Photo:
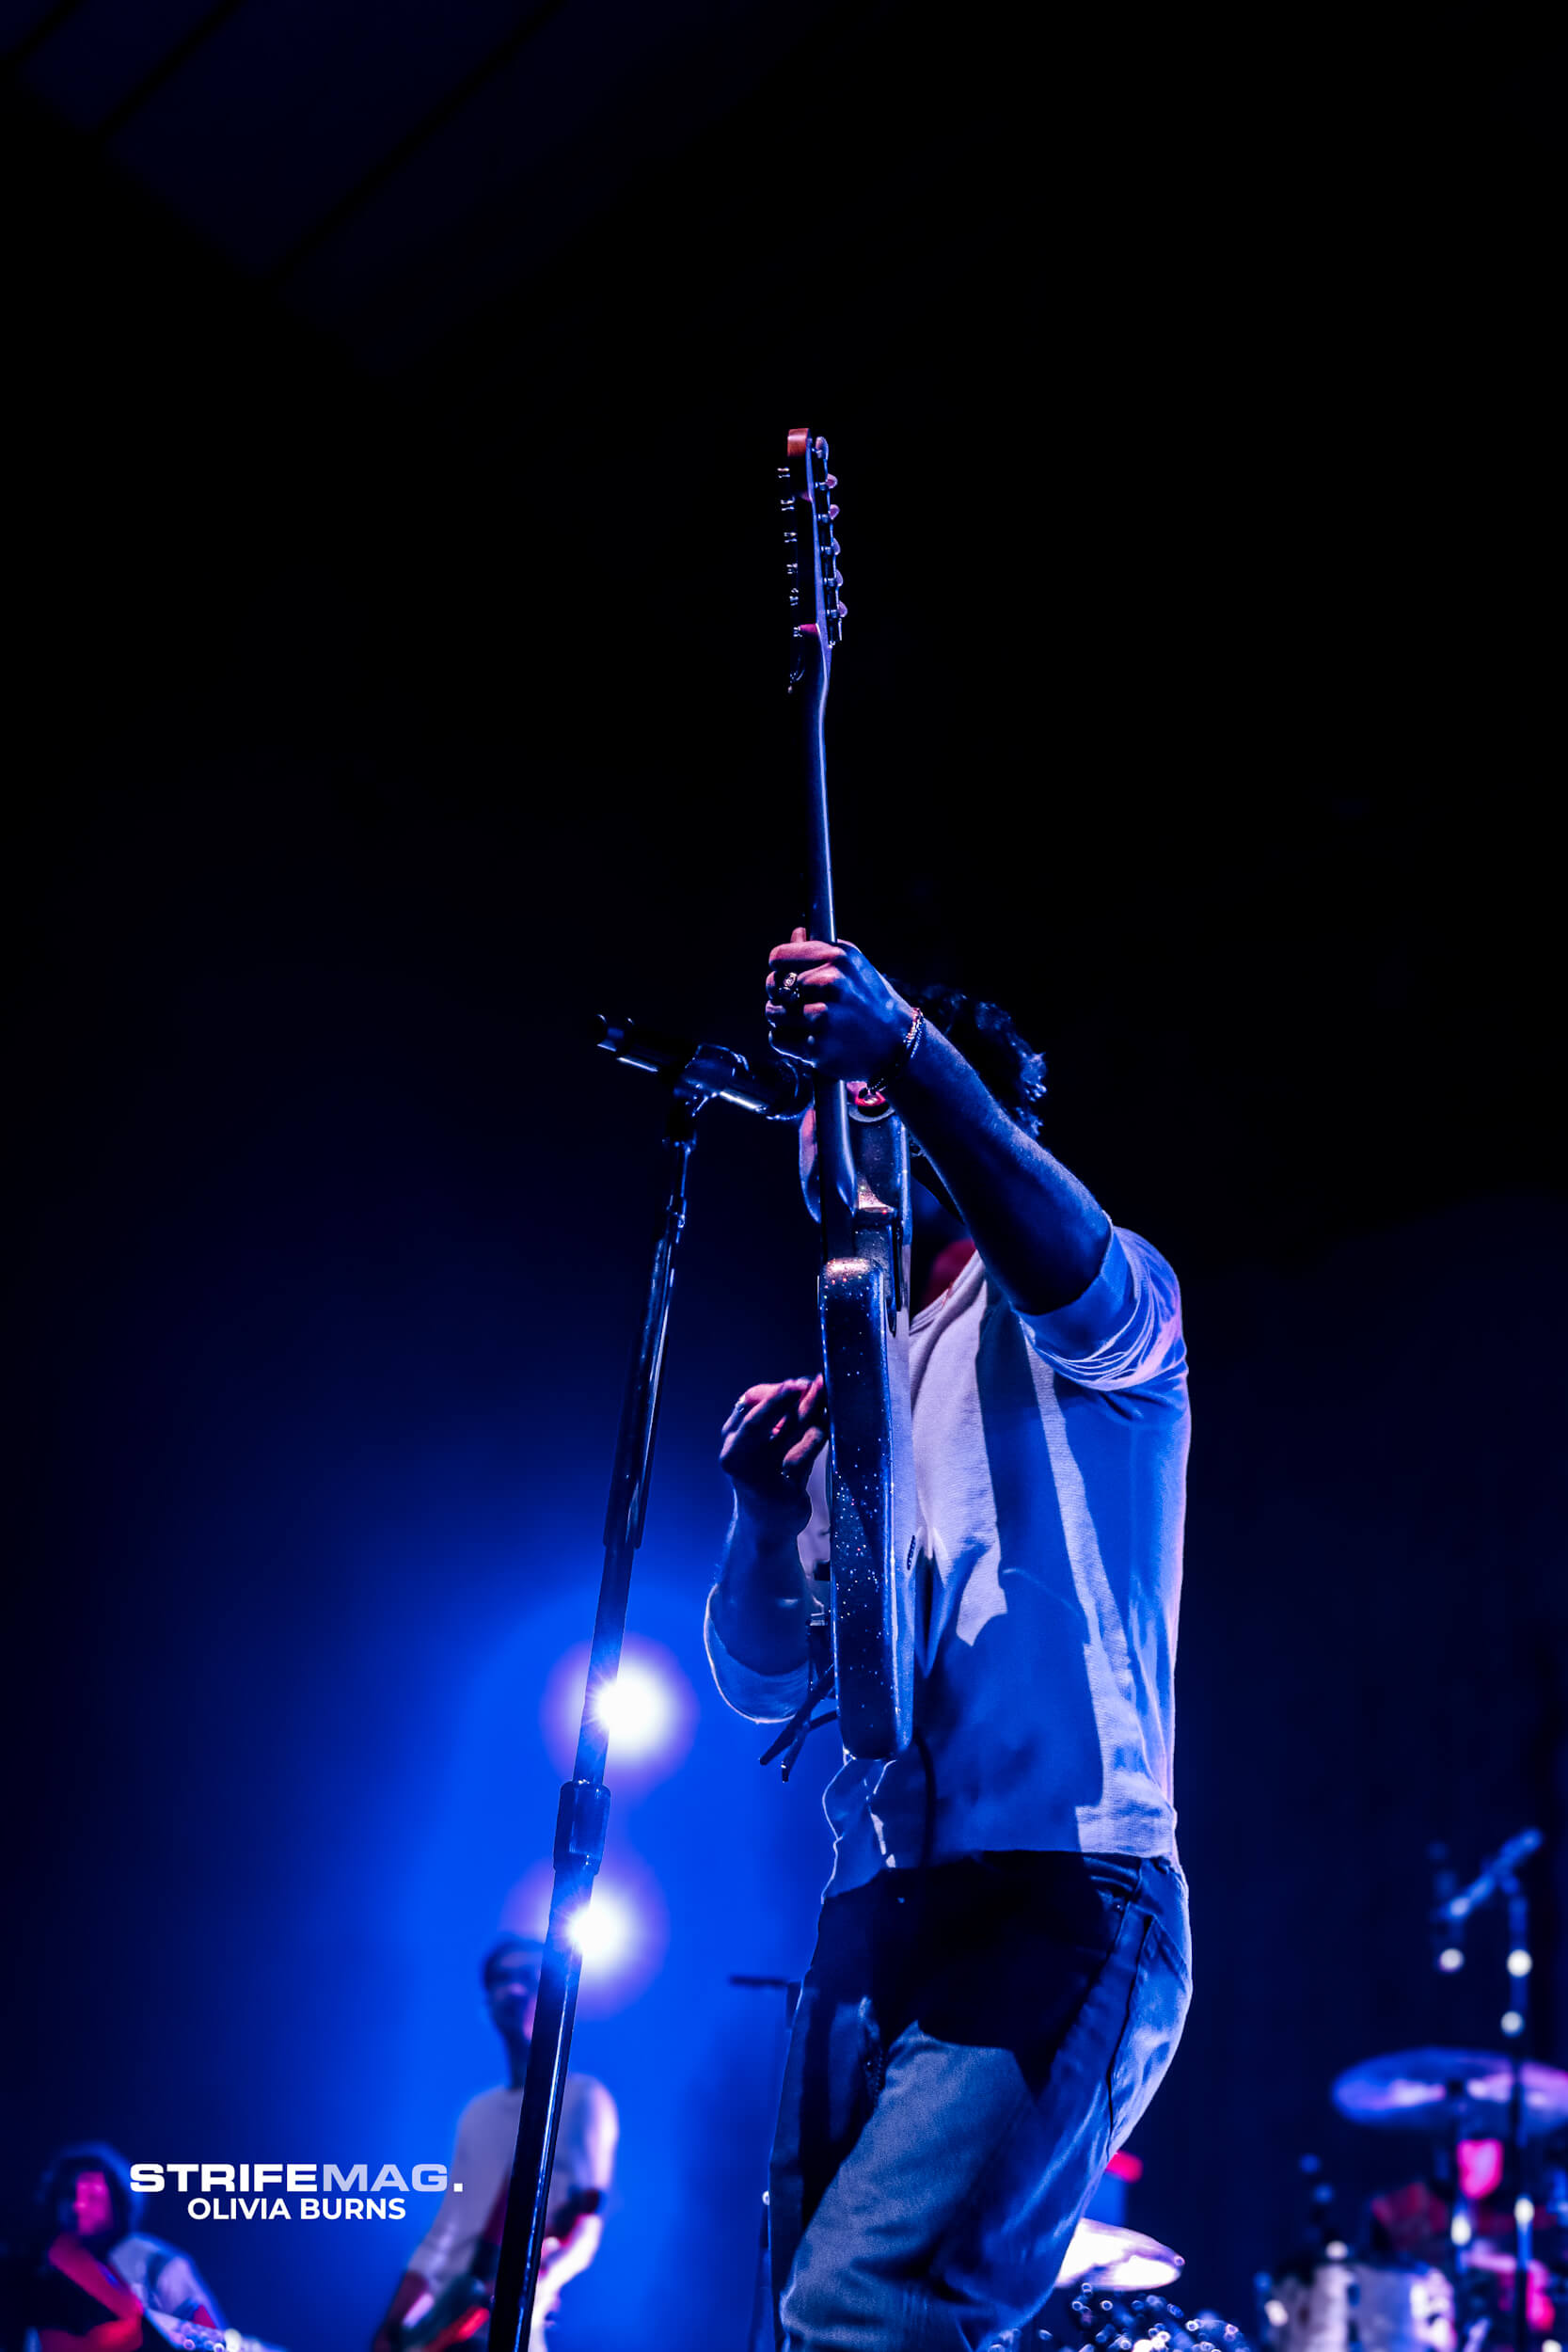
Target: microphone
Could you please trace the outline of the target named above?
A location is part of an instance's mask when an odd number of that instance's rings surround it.
[[[681,1089],[705,1100],[715,1096],[772,1120],[798,1120],[814,1103],[814,1086],[810,1071],[779,1056],[754,1070],[743,1056],[724,1046],[677,1038],[637,1022],[592,1015],[589,1041],[626,1065],[673,1080]]]
[[[1433,1910],[1433,1919],[1460,1923],[1502,1887],[1506,1892],[1506,1883],[1523,1861],[1539,1850],[1544,1841],[1541,1831],[1530,1827],[1517,1834],[1482,1866],[1474,1882]]]

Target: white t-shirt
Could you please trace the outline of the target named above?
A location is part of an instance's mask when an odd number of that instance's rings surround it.
[[[162,2242],[135,2232],[118,2243],[107,2256],[108,2265],[135,2294],[145,2311],[189,2319],[202,2307],[212,2313],[215,2327],[223,2324],[217,2301],[186,2257]]]
[[[911,1327],[910,1356],[919,1534],[916,1723],[934,1770],[933,1861],[1000,1849],[1173,1855],[1173,1691],[1189,1422],[1179,1290],[1169,1266],[1146,1241],[1117,1230],[1095,1279],[1073,1303],[1043,1318],[1017,1314],[976,1256]],[[917,1867],[927,1830],[927,1781],[917,1743],[888,1763],[847,1760],[824,1797],[836,1845],[829,1894],[867,1883],[882,1868]],[[763,1723],[786,1720],[805,1698],[806,1674],[761,1677],[729,1656],[717,1633],[710,1600],[705,1639],[718,1688],[737,1712]],[[800,1538],[807,1569],[827,1550],[820,1511]]]
[[[437,2292],[469,2267],[513,2161],[524,2091],[501,2086],[478,2094],[465,2108],[458,2123],[449,2185],[430,2229],[407,2265]],[[565,2085],[546,2211],[552,2215],[573,2192],[590,2189],[607,2191],[611,2184],[619,2126],[615,2105],[606,2087],[591,2076],[569,2074]]]

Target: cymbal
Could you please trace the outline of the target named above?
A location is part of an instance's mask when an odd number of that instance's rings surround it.
[[[1058,2287],[1080,2283],[1110,2290],[1134,2291],[1158,2288],[1176,2280],[1183,2268],[1183,2258],[1156,2240],[1127,2228],[1086,2217],[1077,2224],[1056,2281]]]
[[[1502,2053],[1428,2047],[1373,2058],[1343,2073],[1332,2086],[1333,2103],[1350,2121],[1380,2128],[1442,2133],[1469,2126],[1479,2135],[1505,2136],[1512,2090],[1512,2060]],[[1540,2138],[1568,2122],[1568,2073],[1539,2062],[1526,2061],[1522,2067],[1526,2135]]]

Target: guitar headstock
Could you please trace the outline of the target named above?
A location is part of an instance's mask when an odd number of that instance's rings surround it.
[[[788,433],[785,464],[778,469],[784,546],[787,603],[792,631],[815,630],[826,649],[838,645],[847,611],[839,596],[843,578],[836,565],[840,548],[832,528],[840,510],[830,498],[837,478],[828,470],[829,449],[825,438],[801,428]]]

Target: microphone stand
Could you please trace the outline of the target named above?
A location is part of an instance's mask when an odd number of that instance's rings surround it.
[[[581,1971],[580,1928],[605,1849],[610,1792],[605,1785],[609,1738],[600,1702],[618,1674],[628,1606],[631,1567],[642,1535],[656,1436],[676,1254],[687,1216],[689,1170],[699,1111],[720,1096],[768,1115],[781,1115],[775,1104],[743,1091],[736,1072],[750,1074],[741,1057],[701,1046],[666,1073],[670,1082],[664,1145],[667,1184],[639,1335],[626,1375],[605,1520],[605,1556],[573,1777],[561,1789],[553,1850],[554,1878],[544,1961],[498,2269],[490,2332],[491,2352],[527,2352]]]

